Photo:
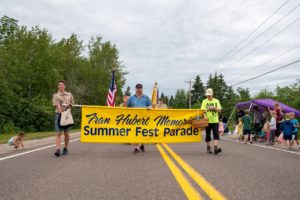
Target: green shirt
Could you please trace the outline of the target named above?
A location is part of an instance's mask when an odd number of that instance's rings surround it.
[[[243,125],[243,130],[251,130],[251,126],[252,120],[250,116],[249,115],[245,115],[245,117],[244,115],[242,119]]]
[[[217,111],[214,111],[208,110],[208,107],[211,106],[216,107],[218,109],[222,109],[222,108],[218,99],[213,98],[212,100],[208,100],[208,99],[203,100],[201,107],[201,110],[205,110],[206,111],[206,115],[209,120],[209,123],[219,123],[219,116]]]

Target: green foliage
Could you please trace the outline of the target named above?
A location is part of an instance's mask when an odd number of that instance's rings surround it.
[[[237,91],[239,96],[239,101],[244,102],[251,100],[251,97],[249,88],[244,89],[244,88],[239,87],[238,89],[237,87]]]
[[[191,99],[192,105],[193,105],[199,102],[202,102],[203,99],[205,99],[205,95],[204,97],[205,92],[205,88],[201,79],[199,75],[197,75],[195,79],[194,83],[192,87],[191,94],[192,94]]]
[[[174,105],[175,101],[174,103],[175,100],[173,95],[171,95],[171,96],[168,103],[168,107],[170,108],[174,108]]]
[[[51,99],[53,94],[57,89],[57,81],[61,79],[66,80],[66,90],[72,92],[76,103],[81,104],[88,104],[105,105],[107,92],[111,77],[111,73],[113,69],[116,71],[116,79],[118,91],[121,91],[125,81],[124,77],[126,73],[120,63],[117,47],[108,41],[102,41],[101,37],[92,37],[89,42],[87,51],[84,47],[82,42],[76,34],[71,34],[69,38],[64,38],[58,41],[53,40],[51,35],[48,31],[37,26],[30,28],[23,26],[18,26],[17,20],[4,16],[0,19],[0,126],[0,133],[15,129],[21,129],[27,132],[53,130],[54,110]],[[74,119],[79,125],[80,117],[80,110],[73,109]],[[118,92],[119,96],[116,100],[121,99],[122,93]],[[82,56],[87,52],[87,56]]]
[[[230,114],[235,105],[239,100],[239,95],[237,95],[231,87],[227,85],[222,74],[219,74],[215,73],[214,75],[210,74],[206,85],[206,88],[212,88],[214,92],[214,98],[220,99],[219,100],[222,106],[222,113],[223,115],[228,117]]]
[[[264,89],[262,90],[257,94],[254,96],[254,99],[261,99],[274,98],[274,96],[275,96],[273,92],[266,90],[268,89]]]
[[[183,109],[184,108],[188,108],[187,100],[188,98],[187,99],[187,94],[184,89],[178,89],[175,96],[174,100],[174,104],[173,107],[175,108],[179,108]]]

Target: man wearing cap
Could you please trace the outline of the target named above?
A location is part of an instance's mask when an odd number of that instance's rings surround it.
[[[136,84],[135,94],[131,96],[128,100],[127,105],[127,107],[140,108],[146,108],[151,109],[152,105],[151,106],[151,101],[149,97],[143,94],[143,88],[142,84]],[[145,148],[143,144],[140,144],[140,146],[137,144],[136,144],[133,152],[134,154],[139,153],[140,149],[143,153],[145,150]]]
[[[210,148],[211,135],[211,131],[213,131],[214,154],[219,154],[222,150],[218,146],[218,142],[220,139],[218,130],[219,128],[219,118],[218,113],[221,112],[222,108],[218,99],[213,98],[213,90],[209,87],[206,91],[206,95],[207,99],[203,100],[201,107],[201,109],[205,111],[205,114],[209,121],[208,127],[206,127],[206,136],[205,140],[207,144],[207,153],[212,153],[211,146]]]

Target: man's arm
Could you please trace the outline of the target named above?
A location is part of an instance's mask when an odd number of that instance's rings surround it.
[[[62,109],[60,105],[57,97],[55,93],[53,96],[52,102],[53,100],[53,105],[58,111],[60,114],[62,111]]]
[[[217,112],[221,112],[222,110],[222,108],[219,101],[217,103],[217,107],[214,107],[213,110]]]

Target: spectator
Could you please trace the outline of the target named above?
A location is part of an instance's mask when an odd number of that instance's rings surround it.
[[[120,104],[119,107],[127,107],[127,103],[130,96],[130,93],[129,92],[125,92],[123,96],[123,103]]]
[[[9,139],[8,143],[10,146],[14,146],[13,150],[17,150],[20,147],[22,147],[22,149],[26,149],[24,147],[23,140],[25,136],[25,133],[22,131],[18,133],[17,136],[15,136]]]
[[[267,144],[271,145],[274,145],[275,136],[276,128],[277,130],[276,125],[276,114],[273,110],[271,113],[271,119],[269,124],[270,126],[270,130],[269,143]]]
[[[238,136],[237,141],[241,140],[243,136],[243,124],[242,120],[244,119],[240,118],[239,117],[239,122],[237,126],[237,128]]]
[[[219,135],[223,136],[224,134],[224,125],[222,121],[220,121],[219,124]]]
[[[245,114],[243,110],[238,109],[236,113],[236,124],[240,123],[239,122],[239,118],[242,118]]]
[[[291,143],[293,131],[294,127],[292,121],[290,119],[290,115],[288,112],[286,115],[285,113],[285,118],[281,123],[281,130],[283,133],[283,138],[285,142],[285,148],[289,148],[287,149],[291,150]]]
[[[295,141],[297,145],[297,149],[298,147],[300,150],[299,146],[298,135],[298,129],[299,125],[300,125],[298,121],[295,117],[295,113],[293,112],[291,112],[290,115],[291,120],[293,124],[294,129],[293,130],[293,138],[292,145],[293,145]]]
[[[242,119],[243,127],[244,143],[245,144],[247,144],[248,140],[250,140],[250,144],[252,144],[252,137],[251,128],[252,120],[248,110],[245,111],[246,116],[245,114]]]
[[[167,105],[165,104],[164,103],[164,99],[163,98],[159,98],[158,105],[157,103],[156,108],[161,109],[168,109]]]
[[[274,110],[276,114],[276,130],[275,135],[278,137],[280,134],[280,125],[283,119],[284,114],[281,109],[280,105],[277,103],[275,103],[274,106]]]
[[[253,112],[254,118],[254,134],[258,135],[259,134],[261,130],[262,116],[260,112],[258,107],[256,105],[254,108],[254,114]]]

